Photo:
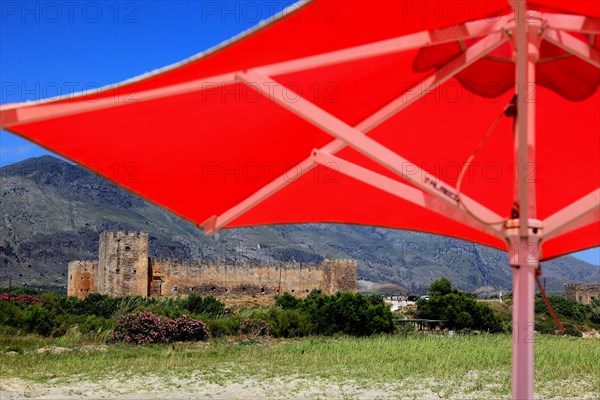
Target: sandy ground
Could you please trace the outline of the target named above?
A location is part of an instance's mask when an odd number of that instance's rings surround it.
[[[485,385],[477,384],[471,376],[459,382],[446,382],[442,383],[429,379],[406,379],[397,382],[368,387],[351,382],[334,382],[322,379],[310,379],[299,377],[258,379],[249,377],[232,382],[215,383],[203,378],[200,371],[187,378],[174,377],[167,379],[153,375],[140,377],[118,378],[96,381],[82,380],[78,378],[64,379],[43,384],[27,382],[17,378],[0,379],[0,400],[29,399],[51,399],[60,400],[83,399],[169,400],[190,399],[212,399],[216,400],[235,399],[253,400],[266,399],[324,399],[344,400],[359,399],[379,400],[390,399],[421,399],[426,400],[441,399],[464,400],[510,400],[508,394],[498,394],[498,385],[491,384]],[[550,397],[540,393],[535,399],[572,400],[596,400],[600,398],[600,393],[590,393],[577,397]]]

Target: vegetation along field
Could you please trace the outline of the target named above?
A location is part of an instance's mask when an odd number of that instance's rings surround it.
[[[101,295],[92,295],[82,300],[54,294],[13,293],[0,295],[0,399],[35,398],[72,399],[86,398],[163,399],[206,398],[223,399],[510,399],[510,302],[481,302],[470,294],[454,290],[448,282],[438,281],[430,289],[430,300],[420,300],[415,307],[393,315],[380,296],[342,293],[328,296],[315,291],[302,301],[287,295],[277,297],[272,305],[231,309],[213,297],[190,296],[168,299],[131,297],[113,298]],[[568,329],[568,335],[555,335],[551,320],[540,299],[536,308],[536,392],[539,399],[600,399],[600,339],[591,338],[600,328],[600,303],[582,305],[554,296],[551,301]],[[407,325],[394,325],[393,318],[422,317],[447,320],[439,334],[416,332]]]

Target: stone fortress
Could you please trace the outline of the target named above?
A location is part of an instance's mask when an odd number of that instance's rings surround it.
[[[229,296],[271,295],[287,292],[294,295],[306,295],[313,289],[319,289],[329,295],[340,291],[357,292],[357,264],[355,260],[325,260],[319,264],[306,264],[274,262],[248,263],[236,263],[221,261],[159,259],[148,257],[149,235],[143,232],[105,231],[100,234],[99,245],[99,259],[95,261],[71,261],[68,266],[68,295],[83,298],[92,292],[116,296],[133,295],[161,297],[192,293],[203,295]]]
[[[600,299],[600,284],[589,284],[573,283],[565,284],[565,297],[569,300],[575,301],[582,304],[590,304],[595,299]]]

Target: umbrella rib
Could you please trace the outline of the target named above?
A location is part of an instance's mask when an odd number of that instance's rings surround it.
[[[580,228],[600,221],[600,189],[595,190],[579,199],[550,216],[543,221],[543,240],[548,240],[557,236],[566,234]]]
[[[476,220],[461,209],[455,207],[426,192],[380,174],[371,170],[317,149],[313,150],[313,160],[319,164],[333,169],[364,183],[386,192],[420,207],[436,213],[444,217],[470,227],[475,228],[490,235],[505,240],[500,231],[487,224],[482,223]]]
[[[373,129],[381,123],[410,105],[452,77],[508,40],[504,34],[496,33],[479,41],[446,65],[424,79],[407,92],[402,94],[354,127],[364,134]],[[303,173],[313,168],[315,164],[310,156],[289,171],[269,183],[247,198],[218,216],[213,216],[199,225],[204,228],[206,234],[213,234],[247,211],[284,187],[292,181],[287,176],[296,176],[298,169]],[[332,154],[342,150],[347,145],[343,140],[336,138],[320,150]],[[255,82],[250,82],[248,86],[260,89]],[[272,82],[271,88],[277,84]]]
[[[299,71],[307,70],[325,66],[380,56],[422,48],[434,45],[480,37],[510,29],[514,26],[514,22],[510,22],[509,16],[502,16],[493,21],[487,20],[478,20],[451,27],[432,30],[427,30],[403,36],[357,46],[345,49],[264,66],[254,68],[252,69],[264,75],[273,76]]]
[[[282,85],[272,85],[268,78],[253,71],[238,75],[240,79],[260,91],[271,100],[335,137],[341,140],[354,149],[407,180],[423,190],[458,208],[458,196],[454,188],[440,180],[430,175],[412,163],[378,142],[368,137],[358,130],[350,126],[304,98],[300,97],[291,102],[286,97]],[[474,200],[465,196],[461,196],[470,203],[472,209],[476,209],[478,214],[489,220],[500,220],[500,216]],[[414,175],[422,177],[423,181]]]
[[[405,51],[417,48],[483,36],[509,29],[514,25],[506,15],[494,21],[486,20],[479,20],[465,23],[457,27],[452,27],[429,31],[423,31],[395,38],[322,54],[274,64],[257,67],[263,74],[273,75],[314,68],[322,66]],[[197,91],[210,90],[225,84],[233,83],[235,72],[200,79],[184,83],[124,95],[117,92],[114,96],[102,98],[88,98],[72,102],[63,102],[64,100],[73,99],[86,93],[76,93],[38,101],[0,105],[0,129],[14,125],[119,106]],[[119,85],[115,85],[107,89],[116,89]],[[126,81],[123,86],[132,84]],[[99,90],[98,95],[103,93]]]
[[[93,98],[71,102],[61,102],[57,103],[50,100],[21,104],[11,104],[0,106],[0,129],[13,125],[33,122],[47,119],[119,106],[135,104],[139,102],[183,94],[191,92],[215,89],[221,85],[235,82],[235,73],[229,73],[205,79],[201,79],[183,83],[140,92],[120,95],[117,91],[116,95],[102,98]],[[42,103],[51,102],[48,104]]]
[[[600,68],[600,52],[596,50],[592,47],[564,31],[550,30],[545,33],[545,40],[553,44],[571,54],[581,59],[598,68]]]
[[[595,34],[600,34],[600,20],[598,19],[585,16],[575,15],[541,13],[542,19],[546,21],[547,24],[545,28],[553,30],[559,30],[582,33]]]

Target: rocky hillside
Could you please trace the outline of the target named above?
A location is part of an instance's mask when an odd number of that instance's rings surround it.
[[[43,156],[0,168],[0,287],[6,287],[9,275],[16,285],[66,287],[67,261],[78,259],[96,259],[99,233],[106,229],[143,230],[151,235],[151,255],[158,257],[246,260],[251,259],[275,259],[300,262],[318,261],[323,258],[356,258],[359,263],[359,276],[364,288],[377,289],[379,283],[385,287],[418,292],[439,276],[447,276],[460,289],[485,292],[499,289],[510,290],[511,274],[506,255],[495,250],[454,239],[421,233],[348,225],[314,224],[261,227],[227,230],[214,237],[205,237],[200,229],[74,165],[50,156]],[[544,274],[548,290],[561,291],[565,281],[600,282],[600,268],[571,257],[564,257],[544,264]]]

